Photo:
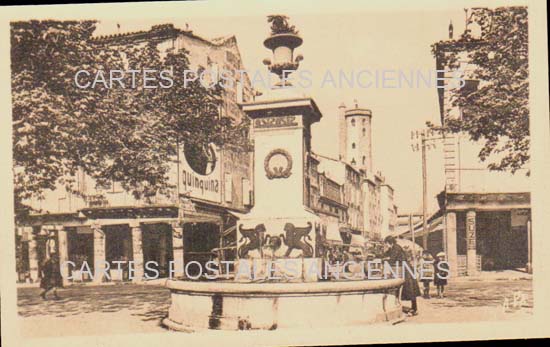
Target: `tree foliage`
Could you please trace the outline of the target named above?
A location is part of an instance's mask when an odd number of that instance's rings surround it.
[[[219,146],[242,143],[246,137],[247,123],[236,124],[231,118],[219,116],[223,92],[219,87],[207,88],[197,80],[185,86],[181,74],[189,67],[188,52],[184,50],[171,50],[162,56],[154,43],[115,46],[101,45],[91,39],[96,26],[94,21],[48,21],[17,22],[11,23],[11,54],[14,174],[16,210],[25,209],[25,199],[40,198],[45,190],[54,190],[59,183],[76,194],[76,176],[80,169],[100,184],[117,181],[137,198],[146,198],[169,190],[168,172],[179,144],[188,143],[201,149],[213,143]],[[77,88],[74,80],[76,71],[85,70],[89,72],[133,69],[140,70],[146,68],[160,70],[173,70],[173,86],[169,88],[146,89],[139,80],[135,88],[106,88],[100,83],[94,88]],[[129,74],[124,81],[127,86],[131,83]]]
[[[438,61],[444,66],[454,70],[460,67],[461,54],[467,54],[467,61],[474,66],[471,76],[466,78],[480,82],[477,88],[464,88],[452,94],[451,100],[452,106],[457,106],[462,110],[460,118],[446,118],[442,127],[434,127],[452,133],[466,132],[473,141],[482,141],[483,145],[478,157],[483,161],[489,159],[488,168],[494,170],[507,170],[514,172],[526,166],[529,160],[529,148],[530,144],[529,127],[528,34],[528,24],[527,7],[505,7],[495,9],[479,8],[471,9],[467,21],[467,30],[455,41],[442,41],[433,45],[433,52]],[[480,36],[472,34],[475,27],[479,28]]]

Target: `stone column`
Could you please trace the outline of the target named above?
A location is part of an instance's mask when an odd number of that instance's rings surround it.
[[[102,283],[104,275],[105,267],[105,234],[101,227],[101,225],[97,224],[92,224],[93,235],[94,239],[94,277],[93,282],[97,284]]]
[[[51,254],[58,251],[57,239],[55,235],[55,227],[51,225],[47,225],[49,226],[42,226],[41,229],[40,233],[47,236],[45,244],[45,258],[48,259],[51,257]]]
[[[33,232],[33,227],[24,227],[25,232],[28,234],[29,238],[28,244],[29,248],[29,267],[30,277],[32,282],[36,282],[40,276],[39,273],[39,262],[37,248],[36,236]]]
[[[447,212],[445,216],[446,218],[445,222],[446,226],[446,240],[447,260],[449,264],[450,268],[450,273],[451,277],[458,277],[457,250],[457,233],[456,212]]]
[[[173,270],[172,277],[184,277],[184,256],[183,233],[183,227],[178,223],[172,223],[172,236],[173,258],[174,263],[173,266]]]
[[[68,253],[68,249],[67,230],[62,227],[59,228],[57,233],[58,239],[58,247],[59,263],[61,271],[61,275],[63,280],[63,285],[67,285],[71,282],[68,279],[69,274],[69,270],[67,262],[69,258]]]
[[[466,229],[467,251],[467,270],[468,276],[475,276],[477,273],[477,263],[476,240],[476,211],[468,211],[466,215]]]
[[[159,229],[159,246],[158,244],[159,250],[159,269],[167,265],[167,257],[168,259],[167,250],[167,236],[165,226],[164,224],[158,224],[156,225]]]
[[[132,280],[134,282],[142,282],[144,275],[144,262],[142,240],[142,230],[139,221],[135,220],[137,221],[132,221],[129,225],[131,229],[132,241],[133,260],[133,264],[132,268],[135,270],[129,275],[133,275]]]

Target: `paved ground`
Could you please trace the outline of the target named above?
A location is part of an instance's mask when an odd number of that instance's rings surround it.
[[[115,333],[146,332],[156,332],[165,330],[160,324],[161,319],[166,316],[170,302],[170,296],[168,290],[160,286],[125,284],[118,285],[98,286],[83,285],[72,286],[59,291],[60,300],[42,300],[39,296],[40,288],[18,288],[18,299],[19,313],[23,318],[23,332],[27,337],[70,335],[93,335]]]
[[[533,307],[532,280],[524,279],[517,280],[468,280],[451,283],[445,289],[445,297],[441,299],[433,297],[429,300],[418,298],[419,316],[407,318],[406,323],[428,323],[476,321],[487,321],[517,319],[531,315]],[[432,294],[436,293],[435,288],[431,289]],[[404,302],[404,306],[410,305],[408,302]],[[514,306],[514,297],[517,298]]]
[[[69,335],[92,335],[121,333],[166,331],[159,323],[166,314],[170,303],[169,291],[161,286],[146,285],[122,284],[105,286],[71,286],[59,292],[62,299],[44,301],[38,296],[40,288],[18,288],[19,313],[22,318],[24,336],[39,337]],[[532,291],[532,281],[528,279],[516,279],[514,280],[470,280],[451,283],[446,289],[446,298],[440,299],[434,298],[429,300],[419,299],[419,316],[407,318],[402,324],[495,320],[519,319],[530,315],[533,306]],[[507,299],[512,307],[515,292],[525,296],[526,301],[521,303],[521,307],[504,309],[503,304]]]

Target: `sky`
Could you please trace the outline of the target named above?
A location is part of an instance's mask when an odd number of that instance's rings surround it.
[[[402,10],[383,11],[370,9],[309,14],[278,11],[274,13],[265,8],[251,15],[239,16],[234,14],[230,16],[215,15],[201,16],[199,12],[168,17],[113,20],[101,18],[95,35],[102,35],[149,29],[154,24],[172,23],[179,28],[185,28],[187,23],[194,33],[205,38],[235,35],[245,68],[252,71],[267,71],[262,62],[263,58],[272,58],[271,51],[263,47],[263,41],[269,34],[269,25],[266,20],[267,14],[282,13],[290,15],[290,24],[295,25],[304,41],[295,53],[304,55],[299,70],[311,71],[313,86],[305,91],[318,105],[323,115],[322,120],[313,126],[313,149],[316,153],[337,158],[337,107],[342,103],[351,108],[356,100],[359,106],[372,110],[373,167],[377,171],[381,171],[386,180],[395,190],[395,201],[399,213],[420,212],[422,205],[421,154],[411,150],[411,131],[425,128],[426,120],[438,124],[440,117],[436,88],[422,84],[418,88],[404,85],[400,88],[391,88],[350,86],[321,85],[328,69],[335,77],[341,69],[349,74],[363,70],[380,71],[386,70],[427,73],[435,70],[435,60],[431,53],[431,45],[437,41],[447,39],[449,22],[453,21],[455,37],[464,30],[464,8],[459,5],[455,8],[438,8],[422,11],[406,8]],[[435,212],[438,208],[435,196],[444,188],[444,177],[441,144],[436,143],[436,148],[428,152],[427,159],[429,212]]]

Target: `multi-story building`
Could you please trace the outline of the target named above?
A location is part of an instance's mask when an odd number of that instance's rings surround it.
[[[134,279],[138,281],[149,275],[156,276],[143,265],[150,261],[157,262],[160,276],[168,275],[170,260],[176,261],[175,275],[183,275],[183,265],[192,261],[205,262],[215,257],[222,261],[236,258],[237,231],[236,226],[237,220],[254,205],[254,194],[260,194],[258,186],[254,191],[252,176],[253,156],[251,151],[236,151],[211,147],[201,160],[192,160],[183,144],[170,172],[170,182],[175,188],[169,194],[159,195],[147,201],[138,199],[123,189],[119,182],[101,186],[82,172],[77,177],[78,194],[66,192],[62,186],[44,193],[44,199],[27,202],[40,213],[34,214],[17,226],[18,244],[18,273],[35,281],[39,277],[41,265],[51,251],[56,249],[62,262],[72,261],[78,270],[85,261],[90,265],[96,283],[106,280],[101,274],[108,263],[113,269],[116,262],[132,260],[134,264]],[[320,217],[327,240],[360,245],[366,239],[379,239],[385,229],[391,230],[395,223],[395,206],[393,202],[393,190],[373,168],[371,134],[372,111],[357,107],[347,110],[343,104],[340,110],[340,159],[334,159],[308,152],[303,189],[304,205]],[[161,54],[170,49],[186,48],[191,69],[203,68],[213,70],[223,69],[230,71],[244,70],[235,38],[231,37],[209,40],[200,37],[187,30],[180,30],[171,25],[158,25],[146,31],[94,38],[92,44],[117,47],[155,43]],[[221,113],[239,121],[244,115],[238,105],[253,99],[253,90],[247,78],[238,81],[233,89],[223,88]],[[66,269],[65,278],[71,273],[78,279],[78,271]]]
[[[210,148],[203,161],[206,165],[198,165],[187,159],[188,153],[184,146],[180,146],[179,157],[175,158],[169,178],[175,189],[167,195],[159,195],[148,201],[137,199],[123,189],[117,181],[103,187],[81,172],[77,178],[78,193],[69,193],[61,186],[54,190],[45,192],[43,200],[27,201],[33,208],[42,212],[32,215],[17,227],[19,270],[20,274],[35,280],[39,277],[40,267],[50,250],[47,245],[52,244],[51,249],[57,249],[61,261],[73,261],[78,268],[85,260],[96,273],[103,269],[92,267],[105,261],[109,263],[122,260],[132,260],[137,264],[135,279],[139,280],[145,275],[142,263],[149,261],[157,261],[161,275],[167,275],[169,260],[186,260],[206,261],[214,256],[211,249],[224,248],[218,256],[231,256],[236,243],[235,218],[231,211],[244,212],[252,205],[251,152],[245,151],[234,152],[228,149]],[[230,37],[208,40],[195,35],[192,31],[178,29],[170,24],[153,26],[151,30],[107,36],[95,37],[91,43],[98,46],[107,45],[114,47],[143,45],[154,42],[162,55],[169,49],[186,48],[191,69],[203,68],[212,70],[223,69],[230,71],[244,70],[235,37]],[[237,104],[253,99],[253,91],[245,74],[243,79],[238,79],[233,88],[223,88],[221,114],[239,120],[245,116]],[[183,272],[180,266],[175,272],[179,275]],[[95,281],[102,281],[101,276],[96,276]]]
[[[319,162],[318,170],[342,187],[342,203],[345,208],[341,209],[342,216],[339,223],[340,232],[355,235],[360,235],[367,240],[378,240],[396,228],[397,209],[394,203],[394,197],[393,188],[385,181],[380,172],[375,172],[373,168],[372,155],[372,112],[367,109],[360,108],[356,105],[351,109],[347,109],[345,105],[341,104],[338,111],[339,133],[339,159],[334,159],[319,155],[315,155]]]
[[[530,192],[529,181],[526,175],[527,168],[519,170],[515,173],[490,171],[485,164],[477,158],[482,144],[470,140],[467,135],[457,134],[445,135],[443,146],[445,178],[445,189],[438,197],[442,215],[444,219],[444,234],[441,238],[451,266],[451,272],[456,275],[474,275],[481,270],[504,269],[523,267],[529,262],[530,248]],[[449,119],[460,118],[464,110],[452,103],[453,94],[459,92],[476,92],[486,82],[473,79],[472,72],[475,67],[468,58],[468,52],[472,45],[481,45],[485,44],[482,40],[462,41],[453,39],[450,33],[450,39],[435,45],[437,70],[447,70],[439,81],[443,84],[438,87],[441,122],[444,126]],[[458,52],[458,67],[447,66],[443,58],[452,52]],[[466,82],[461,88],[452,85],[456,71],[464,71],[462,76]]]
[[[397,228],[397,208],[394,202],[394,190],[389,184],[382,183],[380,186],[380,225],[380,235],[382,239],[387,236],[392,235],[396,232]]]
[[[310,186],[310,200],[308,205],[316,214],[320,216],[322,223],[326,229],[326,238],[330,241],[341,241],[340,230],[341,225],[347,224],[348,216],[348,207],[344,202],[344,197],[343,180],[337,181],[338,178],[323,170],[324,166],[321,162],[330,159],[313,154],[309,157],[311,161],[309,178]]]

